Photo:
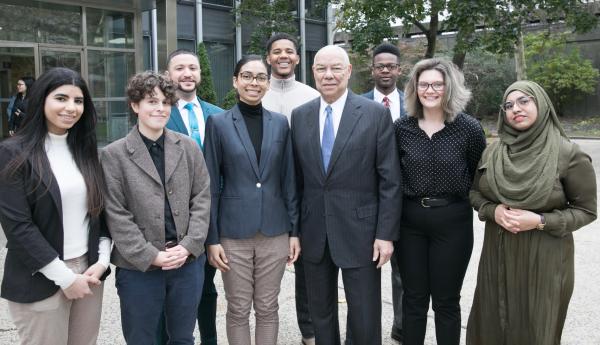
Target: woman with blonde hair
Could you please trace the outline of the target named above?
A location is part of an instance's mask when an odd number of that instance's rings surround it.
[[[549,98],[541,86],[531,81],[518,81],[509,86],[504,95],[501,115],[498,121],[499,140],[486,149],[480,162],[470,195],[471,204],[478,212],[480,220],[485,221],[485,235],[479,266],[476,290],[467,328],[467,344],[486,345],[522,344],[535,345],[559,345],[574,282],[574,246],[572,232],[593,221],[597,215],[595,173],[589,156],[567,138]]]
[[[472,209],[467,199],[477,164],[485,147],[485,135],[478,121],[463,112],[470,98],[470,92],[464,85],[464,76],[455,65],[445,59],[429,59],[418,62],[413,69],[405,90],[406,105],[409,116],[395,121],[395,130],[400,154],[404,193],[399,250],[395,251],[400,267],[404,287],[403,306],[403,345],[423,345],[430,299],[435,313],[435,325],[438,344],[459,344],[461,324],[460,319],[460,292],[473,245]]]

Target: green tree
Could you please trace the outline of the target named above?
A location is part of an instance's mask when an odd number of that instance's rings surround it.
[[[567,34],[552,35],[548,33],[528,34],[524,39],[525,47],[525,54],[527,62],[527,71],[529,79],[536,81],[547,91],[557,110],[562,115],[562,108],[567,101],[581,99],[582,94],[592,94],[595,90],[600,74],[599,70],[593,67],[591,61],[581,57],[579,50],[575,48],[567,47]]]
[[[251,30],[250,45],[248,53],[261,55],[264,54],[265,44],[269,37],[276,32],[284,32],[293,35],[297,34],[297,26],[288,0],[243,0],[237,9],[238,17],[240,20],[237,25],[245,24]]]
[[[227,110],[232,108],[237,102],[237,92],[235,88],[231,88],[225,96],[221,104],[221,108]]]
[[[435,55],[438,32],[442,30],[456,31],[457,35],[453,53],[453,60],[459,67],[463,65],[467,52],[477,49],[481,49],[494,53],[513,54],[521,37],[524,25],[535,19],[549,24],[563,21],[577,32],[585,32],[595,27],[598,20],[582,0],[499,0],[493,1],[477,0],[338,0],[340,17],[337,24],[339,28],[353,34],[353,50],[363,53],[371,46],[378,44],[384,39],[395,38],[389,24],[401,21],[406,29],[418,28],[427,39],[427,45],[423,57],[428,58]]]
[[[201,83],[196,92],[198,96],[203,100],[216,105],[217,97],[212,78],[211,73],[211,67],[206,48],[204,43],[200,42],[197,47],[197,53],[199,60],[201,71]]]

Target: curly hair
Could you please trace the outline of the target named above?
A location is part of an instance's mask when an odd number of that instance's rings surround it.
[[[155,88],[159,88],[171,105],[175,104],[178,99],[176,95],[176,86],[170,79],[163,75],[150,71],[144,71],[146,72],[139,73],[130,78],[126,90],[127,97],[129,106],[133,103],[138,103],[148,95],[153,96]]]
[[[421,73],[428,70],[435,70],[439,72],[443,75],[445,86],[444,94],[442,98],[442,106],[446,121],[452,122],[458,114],[464,111],[471,97],[471,91],[464,85],[464,75],[454,63],[445,59],[434,58],[419,61],[414,67],[404,90],[406,108],[409,115],[419,118],[423,118],[423,108],[418,96],[417,87]]]

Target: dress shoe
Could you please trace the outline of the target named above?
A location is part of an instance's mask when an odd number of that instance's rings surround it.
[[[403,336],[402,329],[400,329],[396,327],[392,327],[391,334],[391,338],[396,341],[400,343],[402,343],[403,339]]]
[[[313,345],[317,344],[315,342],[315,338],[302,338],[302,344],[305,345]]]

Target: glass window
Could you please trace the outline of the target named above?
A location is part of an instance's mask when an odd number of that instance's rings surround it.
[[[305,0],[305,5],[306,15],[305,15],[307,19],[326,20],[326,6],[324,1],[318,0]]]
[[[92,97],[124,97],[125,89],[128,78],[135,73],[134,53],[106,51],[88,50],[88,81]]]
[[[130,116],[128,106],[126,100],[107,101],[95,100],[94,104],[97,114],[96,132],[98,144],[100,146],[104,146],[118,139],[125,137],[136,121],[134,117]]]
[[[195,10],[193,5],[177,4],[177,38],[189,39],[194,40],[196,35],[195,24]]]
[[[233,6],[233,0],[204,0],[203,3],[212,4],[222,5],[229,6]]]
[[[87,38],[89,46],[116,48],[134,48],[133,33],[133,13],[125,12],[118,12],[91,8],[87,8]]]
[[[182,39],[178,39],[177,42],[177,48],[180,49],[184,49],[195,52],[196,50],[195,40]]]
[[[2,28],[0,31],[0,40],[19,41],[42,43],[74,45],[82,45],[82,20],[81,7],[49,3],[47,2],[27,0],[3,0],[0,4],[0,25]]]

